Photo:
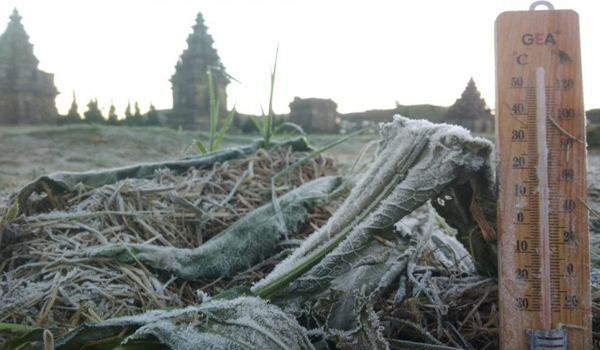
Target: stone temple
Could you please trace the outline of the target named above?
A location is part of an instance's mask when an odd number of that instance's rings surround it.
[[[198,13],[192,34],[187,39],[188,48],[182,53],[175,67],[175,74],[171,77],[173,100],[173,108],[167,115],[167,123],[172,127],[181,127],[185,129],[197,129],[207,124],[209,120],[210,102],[208,69],[211,69],[215,88],[214,89],[215,96],[218,101],[218,107],[222,117],[227,109],[227,99],[226,88],[230,81],[224,73],[225,69],[213,45],[214,41],[207,29],[202,14]]]
[[[5,31],[0,37],[0,125],[13,124],[32,124],[55,123],[58,116],[55,101],[58,91],[54,84],[54,75],[37,69],[39,62],[33,52],[33,47],[21,21],[22,18],[15,9],[10,17],[10,21]]]

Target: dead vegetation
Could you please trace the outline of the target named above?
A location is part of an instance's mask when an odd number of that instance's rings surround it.
[[[67,192],[53,199],[55,210],[31,204],[39,210],[12,222],[6,231],[0,267],[1,314],[0,322],[49,327],[74,327],[84,322],[94,322],[114,317],[137,314],[150,309],[188,306],[198,303],[197,289],[215,295],[233,282],[237,285],[249,285],[262,277],[277,260],[264,263],[261,269],[253,270],[229,280],[197,281],[190,282],[156,271],[151,271],[142,264],[122,264],[110,258],[89,258],[81,253],[85,248],[113,243],[135,243],[188,248],[194,248],[205,242],[241,217],[271,200],[271,177],[305,156],[306,152],[294,152],[289,148],[278,147],[269,152],[261,149],[251,156],[215,165],[209,169],[192,169],[180,175],[174,175],[168,170],[158,171],[153,179],[130,179],[96,189]],[[319,155],[276,183],[278,193],[283,193],[310,180],[338,172],[330,158]],[[340,201],[332,201],[317,208],[294,239],[301,239],[315,227],[322,225]],[[283,257],[286,247],[296,246],[297,242],[292,239],[280,248]],[[36,201],[44,201],[47,196],[40,196]]]
[[[122,243],[151,245],[192,249],[203,244],[251,212],[272,201],[272,177],[305,156],[307,152],[295,152],[286,147],[277,147],[269,151],[260,149],[252,155],[220,163],[206,169],[191,168],[180,174],[165,169],[158,171],[151,179],[128,179],[94,189],[78,188],[55,196],[52,191],[32,196],[26,214],[8,222],[0,251],[0,323],[51,329],[57,339],[71,328],[85,324],[97,324],[115,317],[137,315],[153,309],[169,310],[202,304],[207,295],[214,296],[233,287],[251,286],[265,277],[305,239],[325,223],[341,205],[347,193],[343,192],[314,208],[298,231],[280,243],[275,254],[259,264],[229,277],[189,281],[152,267],[138,260],[128,264],[111,258],[89,257],[85,252],[87,248]],[[496,349],[498,345],[498,292],[496,280],[476,273],[468,256],[452,260],[449,255],[462,256],[460,251],[441,252],[444,245],[430,244],[421,248],[414,265],[388,286],[372,305],[382,327],[381,332],[393,349],[403,349],[407,343],[397,344],[398,340],[467,349]],[[319,155],[275,183],[277,194],[281,195],[311,180],[341,172],[331,158]],[[457,233],[441,221],[434,224],[440,235],[454,237]],[[0,331],[0,343],[24,333],[13,326],[13,331]],[[116,344],[133,331],[125,327],[122,333],[103,339]],[[318,316],[298,319],[307,329],[318,326]],[[593,261],[597,264],[599,240],[592,238]],[[383,246],[392,244],[388,236],[376,236]],[[198,323],[197,316],[177,319],[177,324],[191,320]],[[600,299],[596,290],[594,300]],[[594,313],[599,309],[595,302]]]

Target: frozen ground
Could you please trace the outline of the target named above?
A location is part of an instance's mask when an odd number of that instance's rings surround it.
[[[153,162],[175,159],[190,141],[198,138],[207,144],[208,134],[188,131],[181,132],[165,128],[140,128],[108,127],[88,125],[78,125],[65,127],[43,126],[0,127],[0,197],[4,197],[41,175],[57,171],[82,171],[123,166],[146,162]],[[378,135],[360,135],[348,142],[339,145],[328,152],[339,164],[351,166],[363,147],[372,140],[378,138]],[[259,137],[256,135],[227,135],[221,147],[228,147],[240,145],[247,145]],[[339,139],[342,135],[310,135],[310,142],[316,147],[321,147]],[[197,150],[193,147],[187,154],[198,154]]]
[[[0,127],[0,197],[4,197],[39,176],[56,171],[80,171],[129,165],[142,162],[161,161],[176,158],[188,142],[195,138],[205,139],[207,135],[188,131],[184,132],[163,128],[120,128],[83,125],[70,127]],[[344,167],[350,167],[367,144],[378,137],[377,135],[361,135],[328,151],[328,154]],[[591,150],[588,154],[588,182],[600,186],[600,150]],[[258,136],[235,135],[226,137],[223,146],[246,145]],[[341,135],[315,135],[310,137],[311,143],[318,148],[338,139]],[[372,146],[369,155],[377,147]]]

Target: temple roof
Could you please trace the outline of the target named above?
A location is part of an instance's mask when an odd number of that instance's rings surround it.
[[[17,9],[14,9],[7,27],[3,34],[0,35],[0,90],[17,91],[32,91],[47,96],[55,97],[58,93],[54,83],[54,75],[40,70],[38,68],[39,61],[34,54],[32,45],[21,21],[22,17],[18,13]]]
[[[6,29],[2,35],[0,35],[0,66],[21,67],[23,68],[36,69],[39,63],[33,52],[33,46],[29,41],[29,37],[21,21],[22,18],[19,14],[16,7],[10,17],[10,21]]]
[[[190,34],[187,39],[188,48],[182,53],[176,67],[176,71],[171,80],[176,81],[181,79],[185,80],[201,78],[205,78],[208,67],[215,67],[224,72],[225,69],[216,50],[213,46],[214,41],[212,37],[209,33],[204,21],[202,14],[198,12],[196,23],[193,27],[193,33]],[[223,74],[213,73],[213,76],[217,82],[222,82],[229,83],[229,81]]]

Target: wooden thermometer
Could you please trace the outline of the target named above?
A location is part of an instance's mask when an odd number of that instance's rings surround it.
[[[591,310],[588,225],[586,173],[585,117],[583,99],[578,14],[571,10],[554,10],[551,4],[545,1],[539,1],[531,5],[530,11],[503,12],[495,22],[496,80],[496,137],[498,148],[499,207],[498,211],[500,298],[500,340],[502,350],[549,349],[592,350]],[[541,4],[546,9],[538,10]]]

